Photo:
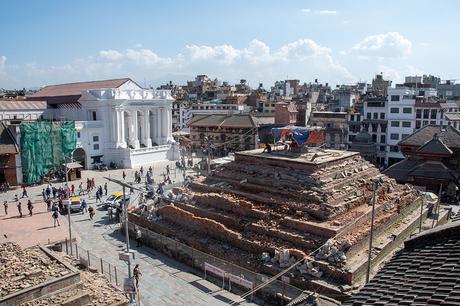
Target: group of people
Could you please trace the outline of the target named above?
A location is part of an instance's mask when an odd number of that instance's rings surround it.
[[[134,179],[135,183],[141,183],[142,179],[142,178],[144,175],[144,169],[142,165],[139,170],[139,171],[136,170],[134,174]],[[146,181],[149,177],[150,179],[153,175],[153,170],[151,166],[150,166],[146,174]],[[123,179],[125,179],[126,175],[124,171],[123,172]]]
[[[51,199],[56,200],[56,198],[64,197],[64,198],[68,195],[73,195],[74,193],[74,184],[70,189],[66,184],[65,186],[61,186],[57,188],[50,183],[49,183],[46,189],[42,189],[42,193],[43,199],[46,202]],[[24,191],[27,195],[27,193],[24,186],[23,196],[24,198]]]
[[[23,217],[22,208],[22,203],[21,203],[16,194],[15,199],[19,215],[20,219],[21,218]],[[31,200],[29,199],[27,203],[27,208],[29,212],[29,216],[32,216],[33,214],[33,209],[34,207]],[[5,200],[3,204],[4,208],[5,215],[8,215],[8,202]]]

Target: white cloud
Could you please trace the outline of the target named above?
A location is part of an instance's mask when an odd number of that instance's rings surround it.
[[[303,13],[309,15],[309,14],[322,15],[336,15],[338,12],[335,10],[314,10],[306,8],[305,8],[301,10]]]
[[[2,56],[4,55],[0,56],[0,80],[2,80],[6,73],[6,63],[7,59],[6,56]]]
[[[389,33],[373,35],[368,36],[356,44],[350,49],[350,53],[355,54],[359,56],[374,57],[401,57],[406,56],[411,54],[412,50],[412,42],[398,32],[387,32]]]
[[[151,50],[149,49],[127,49],[125,53],[127,58],[132,61],[133,61],[138,64],[151,65],[162,64],[162,65],[171,63],[173,61],[169,58],[163,58],[159,56]]]
[[[398,66],[398,68],[396,68],[380,64],[382,65],[378,65],[378,73],[382,72],[385,78],[385,79],[389,79],[393,81],[393,83],[403,83],[405,78],[405,76],[422,75],[424,74],[424,71],[412,65]]]
[[[100,52],[99,50],[99,55],[102,59],[103,58],[110,60],[118,60],[122,58],[123,56],[121,53],[115,50],[101,50]]]
[[[274,49],[262,41],[254,39],[247,46],[238,48],[228,44],[218,45],[187,45],[179,52],[170,57],[162,57],[153,50],[145,48],[128,48],[124,50],[101,50],[97,54],[77,59],[61,65],[51,66],[44,66],[34,63],[27,67],[23,65],[14,71],[24,86],[28,86],[128,76],[137,79],[161,80],[165,82],[169,80],[174,80],[174,76],[191,77],[195,75],[204,73],[231,82],[235,82],[242,78],[249,80],[253,85],[262,82],[267,85],[279,79],[287,76],[307,81],[317,78],[331,82],[351,82],[353,78],[349,71],[335,59],[331,49],[321,45],[310,39],[302,39],[288,43]]]
[[[318,14],[323,15],[336,15],[337,13],[337,11],[333,10],[322,10],[318,11]]]

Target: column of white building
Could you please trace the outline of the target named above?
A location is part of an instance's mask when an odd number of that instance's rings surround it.
[[[172,128],[172,118],[171,109],[167,107],[162,107],[160,108],[144,108],[140,109],[136,108],[124,109],[126,108],[116,108],[112,110],[111,119],[114,127],[110,134],[112,138],[112,142],[116,144],[116,147],[130,147],[135,149],[139,149],[141,144],[146,147],[152,147],[153,143],[160,145],[166,144],[171,138]]]

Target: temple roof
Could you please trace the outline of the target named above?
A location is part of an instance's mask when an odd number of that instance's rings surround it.
[[[435,134],[432,139],[428,141],[422,146],[418,149],[417,150],[418,153],[427,153],[441,155],[452,155],[453,152],[444,144],[442,140],[438,138],[437,134]]]
[[[420,147],[426,144],[427,140],[433,139],[433,135],[437,134],[438,138],[442,141],[445,146],[452,150],[454,148],[460,148],[460,132],[456,129],[450,126],[432,125],[427,125],[413,133],[413,134],[405,138],[398,143],[399,146],[413,146]]]

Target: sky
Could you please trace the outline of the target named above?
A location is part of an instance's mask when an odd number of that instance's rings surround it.
[[[400,82],[408,75],[434,74],[444,79],[458,79],[460,72],[460,58],[456,52],[460,50],[459,27],[460,1],[452,0],[436,1],[432,0],[376,1],[347,0],[337,1],[261,1],[257,0],[245,1],[176,1],[60,0],[9,0],[1,2],[0,35],[0,88],[28,88],[62,83],[126,77],[130,77],[142,85],[156,86],[171,81],[182,84],[200,74],[234,83],[245,78],[253,88],[262,82],[267,89],[277,80],[299,79],[303,82],[317,81],[332,84],[350,84],[360,81],[370,82],[375,74],[382,72],[385,78]]]

